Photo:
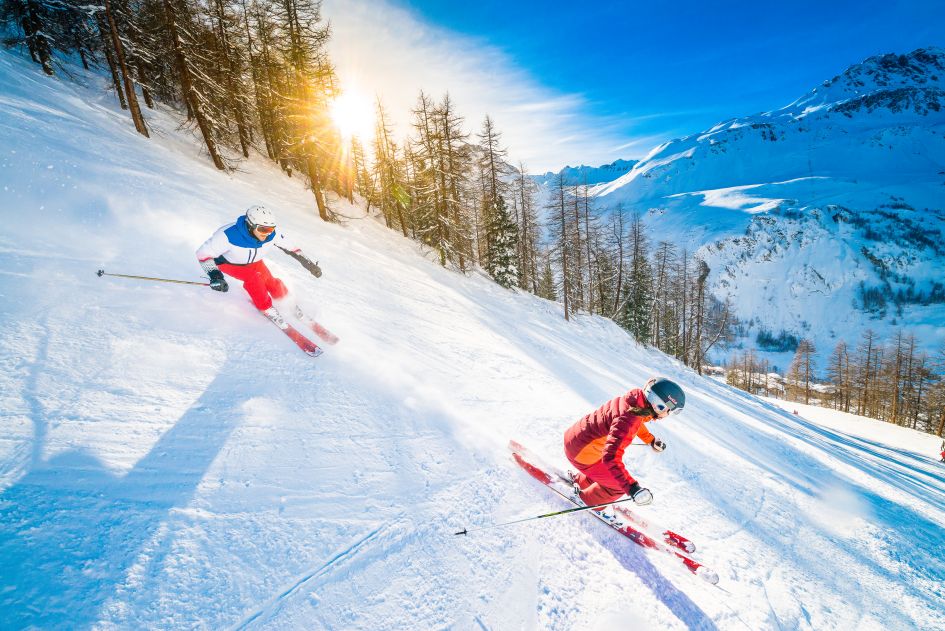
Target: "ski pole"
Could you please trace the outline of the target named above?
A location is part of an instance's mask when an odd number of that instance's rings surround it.
[[[534,520],[562,515],[586,510],[599,508],[615,504],[632,500],[632,498],[628,497],[610,502],[586,506],[582,506],[520,519],[507,522],[474,528],[472,532],[488,529],[501,527]],[[463,531],[455,532],[454,535],[467,535],[470,531],[464,527]]]
[[[181,280],[152,277],[141,276],[112,273],[108,273],[101,269],[96,272],[97,276],[101,277],[106,275],[109,276],[144,280],[173,283],[182,284],[186,284],[204,286],[210,286],[209,283]]]

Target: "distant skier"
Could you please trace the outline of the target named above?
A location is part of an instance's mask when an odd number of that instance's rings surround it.
[[[201,266],[210,278],[210,287],[216,291],[227,292],[229,287],[224,274],[240,280],[256,308],[281,328],[286,328],[284,319],[273,304],[272,299],[280,300],[288,295],[288,290],[281,280],[273,276],[263,261],[263,257],[277,247],[296,260],[315,277],[321,277],[321,270],[317,263],[310,260],[276,228],[276,221],[273,212],[262,205],[253,205],[233,223],[222,226],[197,250],[196,254]]]
[[[941,447],[941,462],[945,463],[945,440],[943,440]]]
[[[565,452],[570,462],[578,471],[571,474],[580,492],[580,498],[587,505],[611,502],[627,494],[639,505],[651,504],[653,497],[649,489],[642,487],[628,472],[623,463],[624,450],[637,435],[659,453],[667,447],[664,442],[654,437],[644,426],[645,422],[660,419],[681,411],[685,404],[685,394],[675,382],[665,378],[653,378],[642,389],[636,388],[610,401],[597,410],[585,416],[567,430],[564,436]]]

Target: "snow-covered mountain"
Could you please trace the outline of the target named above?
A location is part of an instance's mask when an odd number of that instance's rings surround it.
[[[73,70],[88,86],[44,76],[35,65],[3,51],[0,55],[0,212],[4,226],[0,294],[0,629],[611,629],[931,629],[941,625],[944,598],[945,482],[935,457],[938,438],[863,418],[819,423],[695,374],[655,351],[638,346],[615,323],[591,316],[564,321],[559,305],[500,288],[480,274],[464,277],[427,260],[417,245],[369,218],[338,225],[318,221],[310,191],[263,159],[250,159],[233,175],[215,170],[172,109],[146,110],[152,139],[140,137],[99,78]],[[505,443],[514,437],[562,465],[562,432],[577,418],[656,372],[678,380],[689,394],[685,413],[650,427],[669,447],[660,455],[645,447],[628,447],[627,466],[657,497],[641,514],[673,527],[698,543],[698,558],[722,576],[718,587],[696,579],[675,559],[648,553],[584,514],[472,532],[476,528],[564,507],[510,460]],[[255,311],[236,282],[226,295],[198,287],[95,276],[96,269],[201,281],[193,250],[212,232],[254,201],[275,208],[281,225],[325,270],[318,281],[281,253],[269,265],[342,341],[314,361]],[[346,216],[363,217],[363,211],[331,200]]]
[[[644,213],[654,240],[671,240],[704,258],[711,268],[710,283],[717,297],[731,296],[741,318],[773,331],[783,330],[814,339],[828,353],[836,338],[855,339],[866,326],[880,331],[898,325],[912,329],[927,347],[945,342],[945,283],[941,271],[945,266],[945,50],[927,47],[905,55],[880,55],[853,66],[782,109],[719,123],[711,129],[659,145],[622,177],[594,188],[602,207]]]
[[[559,175],[563,175],[565,183],[569,185],[595,185],[610,182],[628,173],[638,161],[619,159],[611,163],[594,167],[583,165],[575,167],[567,166],[557,172],[549,171],[543,174],[530,176],[539,186],[546,187],[552,185]]]

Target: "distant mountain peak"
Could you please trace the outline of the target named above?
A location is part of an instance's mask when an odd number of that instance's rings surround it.
[[[599,207],[639,213],[666,240],[699,252],[711,269],[709,285],[716,298],[730,297],[739,317],[829,344],[838,336],[850,338],[865,327],[921,327],[941,320],[945,311],[945,295],[939,271],[945,258],[942,190],[945,183],[945,49],[930,46],[905,54],[881,54],[862,60],[779,110],[725,120],[705,131],[678,138],[656,147],[625,176],[594,188]]]
[[[856,92],[877,87],[891,88],[941,83],[945,78],[945,49],[937,47],[927,47],[918,49],[908,54],[897,54],[891,53],[869,57],[861,63],[851,66],[839,75],[823,83],[823,87],[831,87],[840,83]]]
[[[945,49],[937,47],[924,47],[907,54],[891,53],[873,56],[848,68],[838,75],[826,81],[793,103],[773,114],[787,114],[801,117],[810,111],[881,93],[888,92],[887,96],[874,98],[874,102],[899,103],[905,100],[920,104],[929,101],[938,101],[938,94],[922,94],[929,89],[935,92],[945,87]],[[921,105],[915,110],[921,112],[925,109]]]
[[[594,167],[585,165],[573,166],[568,165],[557,172],[549,171],[541,175],[533,176],[538,183],[549,182],[559,174],[563,175],[567,184],[574,185],[583,184],[594,185],[612,181],[631,171],[634,166],[639,161],[635,160],[618,159],[610,163]]]

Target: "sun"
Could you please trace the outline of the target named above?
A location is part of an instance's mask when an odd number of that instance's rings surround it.
[[[371,101],[355,89],[347,90],[330,103],[330,114],[342,137],[346,142],[353,138],[364,141],[373,134],[374,116],[374,109]]]

